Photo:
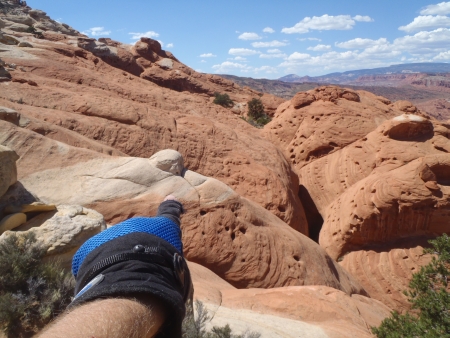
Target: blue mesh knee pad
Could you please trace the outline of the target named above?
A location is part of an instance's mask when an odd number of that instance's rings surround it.
[[[166,217],[135,217],[111,227],[87,240],[78,250],[75,254],[72,261],[72,274],[76,277],[79,269],[86,256],[92,251],[103,244],[116,238],[135,232],[143,232],[155,235],[163,239],[172,245],[183,255],[183,248],[181,240],[181,231],[178,225]]]

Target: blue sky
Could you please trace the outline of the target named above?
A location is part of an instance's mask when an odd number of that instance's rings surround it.
[[[182,62],[195,70],[207,73],[229,74],[249,77],[274,79],[290,74],[317,76],[333,72],[387,66],[393,64],[417,62],[450,62],[450,2],[439,2],[415,0],[380,0],[376,1],[358,0],[325,1],[279,0],[275,1],[259,0],[196,1],[180,0],[151,1],[85,0],[27,0],[28,6],[46,11],[53,19],[63,22],[94,38],[107,37],[132,45],[141,36],[147,36],[158,40]]]

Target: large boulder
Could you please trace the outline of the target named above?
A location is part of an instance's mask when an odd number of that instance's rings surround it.
[[[391,105],[389,101],[364,91],[355,91],[334,86],[324,86],[305,92],[299,92],[291,100],[284,103],[279,106],[273,120],[265,128],[266,136],[281,149],[287,158],[289,158],[297,172],[303,167],[319,158],[329,155],[359,139],[375,129],[383,122],[398,115],[402,115],[402,111]]]
[[[325,210],[329,205],[333,201],[351,186],[373,173],[383,173],[400,167],[420,157],[435,154],[442,154],[450,151],[450,125],[433,121],[417,115],[403,114],[384,123],[374,130],[343,149],[317,160],[302,168],[299,172],[301,183],[307,190],[322,216],[325,217]]]
[[[74,204],[92,208],[104,215],[106,220],[112,224],[137,215],[154,215],[159,204],[167,194],[173,194],[183,202],[187,211],[182,220],[182,226],[186,258],[208,267],[233,285],[239,287],[270,287],[292,285],[327,285],[349,293],[365,293],[339,265],[331,260],[318,245],[258,205],[240,196],[224,183],[183,168],[181,155],[168,150],[154,155],[152,159],[123,157],[110,157],[96,158],[65,167],[57,166],[21,177],[21,182],[27,190],[49,204]]]
[[[300,179],[306,195],[310,197],[324,222],[320,236],[320,242],[335,259],[346,252],[368,245],[390,241],[405,237],[436,234],[450,231],[446,226],[448,222],[446,215],[449,207],[446,201],[448,182],[447,176],[450,146],[450,126],[415,115],[405,114],[388,121],[366,136],[341,150],[313,162],[300,170]]]
[[[14,184],[17,180],[17,173],[16,162],[19,158],[16,152],[0,144],[0,197],[4,195],[10,186]]]
[[[15,110],[0,106],[0,120],[1,120],[12,123],[18,126],[19,124],[20,118],[20,114],[16,111]],[[0,77],[1,75],[1,69],[0,71]]]
[[[450,207],[450,154],[443,154],[426,156],[413,161],[403,166],[385,173],[373,174],[353,185],[334,201],[329,206],[325,212],[324,224],[320,233],[319,244],[335,259],[351,251],[377,244],[384,245],[410,237],[432,236],[450,233],[449,211]]]
[[[46,250],[46,257],[51,258],[56,258],[61,262],[64,267],[70,267],[72,258],[77,249],[88,239],[107,227],[102,215],[95,211],[80,206],[60,205],[56,211],[44,212],[31,219],[27,222],[11,231],[4,232],[0,237],[0,242],[13,233],[34,233],[38,241]]]

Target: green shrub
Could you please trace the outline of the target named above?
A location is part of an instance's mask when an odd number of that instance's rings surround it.
[[[183,323],[183,338],[258,338],[261,336],[259,333],[251,331],[252,332],[248,331],[241,335],[237,335],[233,334],[231,329],[228,324],[222,327],[215,326],[208,332],[205,328],[206,324],[210,318],[206,308],[202,302],[195,300],[195,308],[197,315],[195,319],[194,312],[192,306],[188,306],[187,310],[187,314],[185,319]]]
[[[73,294],[74,281],[70,274],[61,269],[56,262],[45,263],[41,262],[46,251],[36,241],[34,234],[30,233],[23,235],[12,234],[0,244],[0,329],[9,337],[19,338],[24,337],[30,337],[41,329],[53,318],[65,309],[70,302]]]
[[[272,120],[271,119],[266,113],[265,114],[264,107],[261,100],[255,98],[253,99],[247,103],[248,107],[248,111],[247,118],[241,117],[250,124],[258,128],[261,128]]]
[[[229,95],[225,93],[226,94],[215,93],[215,98],[213,102],[214,103],[222,106],[228,108],[226,107],[231,107],[235,104],[234,103],[230,98]]]
[[[256,121],[265,115],[264,107],[262,101],[259,99],[254,98],[246,104],[248,104],[248,117],[251,118]]]
[[[445,234],[435,240],[429,241],[433,248],[424,250],[425,253],[432,253],[437,255],[429,264],[421,268],[419,272],[414,274],[412,279],[409,284],[410,290],[405,292],[412,305],[412,309],[417,311],[417,313],[402,315],[394,311],[391,317],[384,320],[378,328],[372,328],[372,332],[379,338],[426,337],[429,338],[450,337],[450,295],[447,290],[450,276],[450,238]]]

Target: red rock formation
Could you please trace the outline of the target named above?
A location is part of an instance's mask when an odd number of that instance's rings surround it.
[[[358,92],[331,86],[326,86],[305,92],[301,92],[295,95],[293,99],[280,105],[273,120],[265,128],[266,135],[271,141],[282,149],[286,157],[290,159],[297,171],[314,160],[332,153],[362,137],[373,130],[384,121],[402,113],[396,107],[390,106],[388,100],[380,98],[367,92]]]
[[[63,43],[29,38],[38,48],[34,48],[20,57],[14,46],[4,59],[8,62],[17,64],[17,70],[13,72],[13,79],[24,79],[27,83],[16,82],[0,87],[0,104],[18,110],[29,123],[27,127],[50,138],[69,144],[115,155],[124,154],[133,156],[148,157],[159,150],[169,148],[176,149],[183,153],[188,167],[209,176],[217,177],[244,195],[267,208],[298,230],[307,233],[306,220],[297,193],[297,179],[279,150],[261,137],[261,132],[236,116],[230,110],[212,103],[212,97],[205,94],[195,94],[162,88],[151,82],[112,66],[90,52],[89,48],[96,52],[98,47],[115,48],[128,56],[132,68],[134,56],[123,47],[114,47],[115,42],[107,41],[112,47],[88,39],[68,38]],[[236,100],[248,101],[256,92],[242,89],[217,76],[200,74],[192,71],[190,76],[197,79],[210,92],[227,92]],[[175,67],[188,71],[186,67],[171,57]],[[105,58],[115,54],[102,52]],[[28,81],[33,81],[38,86],[29,86]],[[270,95],[267,100],[273,107],[275,101],[271,101]],[[175,74],[177,69],[166,70]],[[79,42],[86,50],[78,47]],[[159,65],[151,65],[163,70]]]
[[[212,318],[210,325],[220,325],[229,324],[235,333],[242,326],[268,336],[279,335],[285,337],[296,337],[300,333],[313,337],[348,337],[349,332],[358,337],[371,337],[370,326],[378,326],[382,320],[389,314],[390,309],[381,303],[373,299],[358,295],[349,296],[342,292],[328,287],[318,286],[301,286],[266,289],[237,290],[209,270],[190,261],[189,266],[193,279],[195,293],[194,298],[202,301],[207,307]]]
[[[427,264],[431,261],[431,255],[427,254],[423,255],[423,247],[416,243],[426,243],[425,239],[412,239],[408,242],[400,243],[396,244],[397,248],[381,247],[371,250],[360,250],[351,252],[344,256],[341,265],[365,287],[371,297],[380,301],[392,309],[402,312],[409,311],[411,306],[403,292],[407,289],[413,273],[417,273],[421,267]]]

